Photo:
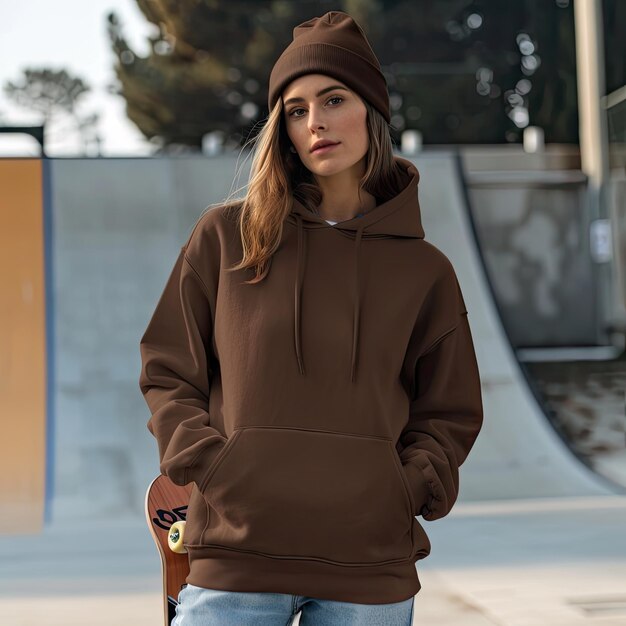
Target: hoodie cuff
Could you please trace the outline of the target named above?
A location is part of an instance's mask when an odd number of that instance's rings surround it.
[[[402,466],[410,486],[411,492],[416,508],[413,515],[423,515],[422,510],[427,503],[427,500],[430,492],[427,479],[421,469],[415,463],[408,462]]]
[[[193,463],[187,470],[187,482],[193,481],[201,492],[204,492],[205,483],[227,443],[228,439],[222,436],[222,441],[212,445],[200,455],[198,461]]]

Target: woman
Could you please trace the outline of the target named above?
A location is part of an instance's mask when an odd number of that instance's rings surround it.
[[[158,442],[161,472],[178,485],[194,484],[189,503],[185,541],[191,566],[186,587],[182,590],[175,623],[179,626],[206,624],[288,624],[302,610],[301,626],[364,625],[406,626],[412,622],[414,596],[421,587],[414,563],[430,554],[430,542],[416,515],[432,521],[449,513],[459,493],[459,470],[480,431],[483,416],[479,375],[465,305],[453,267],[443,252],[424,240],[417,191],[419,173],[411,162],[393,154],[388,127],[390,120],[387,86],[379,64],[360,27],[345,12],[333,11],[295,27],[293,40],[275,64],[269,80],[269,118],[259,136],[246,199],[212,206],[200,218],[182,249],[141,342],[141,388],[152,414],[147,426]],[[319,141],[335,145],[314,151]]]

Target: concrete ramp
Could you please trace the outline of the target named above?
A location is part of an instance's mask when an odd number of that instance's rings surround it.
[[[617,493],[606,480],[592,471],[575,456],[552,426],[531,390],[507,338],[485,273],[472,222],[460,163],[452,151],[434,155],[407,156],[420,170],[419,196],[426,239],[443,251],[454,265],[466,303],[481,376],[485,415],[484,426],[467,460],[461,468],[461,485],[459,501],[570,496],[611,495]]]

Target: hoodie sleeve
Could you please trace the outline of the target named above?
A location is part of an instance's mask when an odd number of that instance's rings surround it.
[[[208,352],[211,344],[213,327],[212,318],[214,295],[191,263],[185,245],[179,254],[149,323],[140,341],[140,350],[142,363],[139,385],[152,414],[147,424],[149,430],[157,439],[160,458],[160,471],[178,485],[184,486],[193,480],[200,487],[209,467],[228,439],[211,425],[209,411],[209,394],[210,376]]]
[[[480,378],[466,309],[458,282],[453,272],[444,281],[444,285],[437,288],[431,302],[426,307],[426,318],[416,329],[416,336],[420,337],[425,349],[418,349],[411,386],[408,422],[400,437],[401,459],[416,502],[416,514],[431,522],[448,514],[456,501],[459,490],[459,468],[470,452],[482,426],[483,412]],[[424,322],[431,331],[422,331]]]

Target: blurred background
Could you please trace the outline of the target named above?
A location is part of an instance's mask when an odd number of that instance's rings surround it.
[[[268,73],[300,22],[331,10],[346,10],[362,25],[387,77],[392,109],[391,135],[397,152],[415,162],[421,174],[420,197],[426,238],[445,252],[455,266],[466,299],[483,385],[486,424],[462,471],[459,501],[448,517],[425,525],[433,545],[430,557],[417,563],[422,589],[416,598],[415,624],[626,625],[626,81],[626,0],[348,0],[332,2],[108,0],[12,3],[0,0],[4,19],[0,24],[0,411],[5,435],[0,442],[0,612],[11,624],[162,624],[160,561],[143,513],[145,491],[159,471],[157,444],[146,428],[149,412],[139,389],[139,342],[179,250],[203,209],[246,185],[250,155],[244,147],[266,118]]]

